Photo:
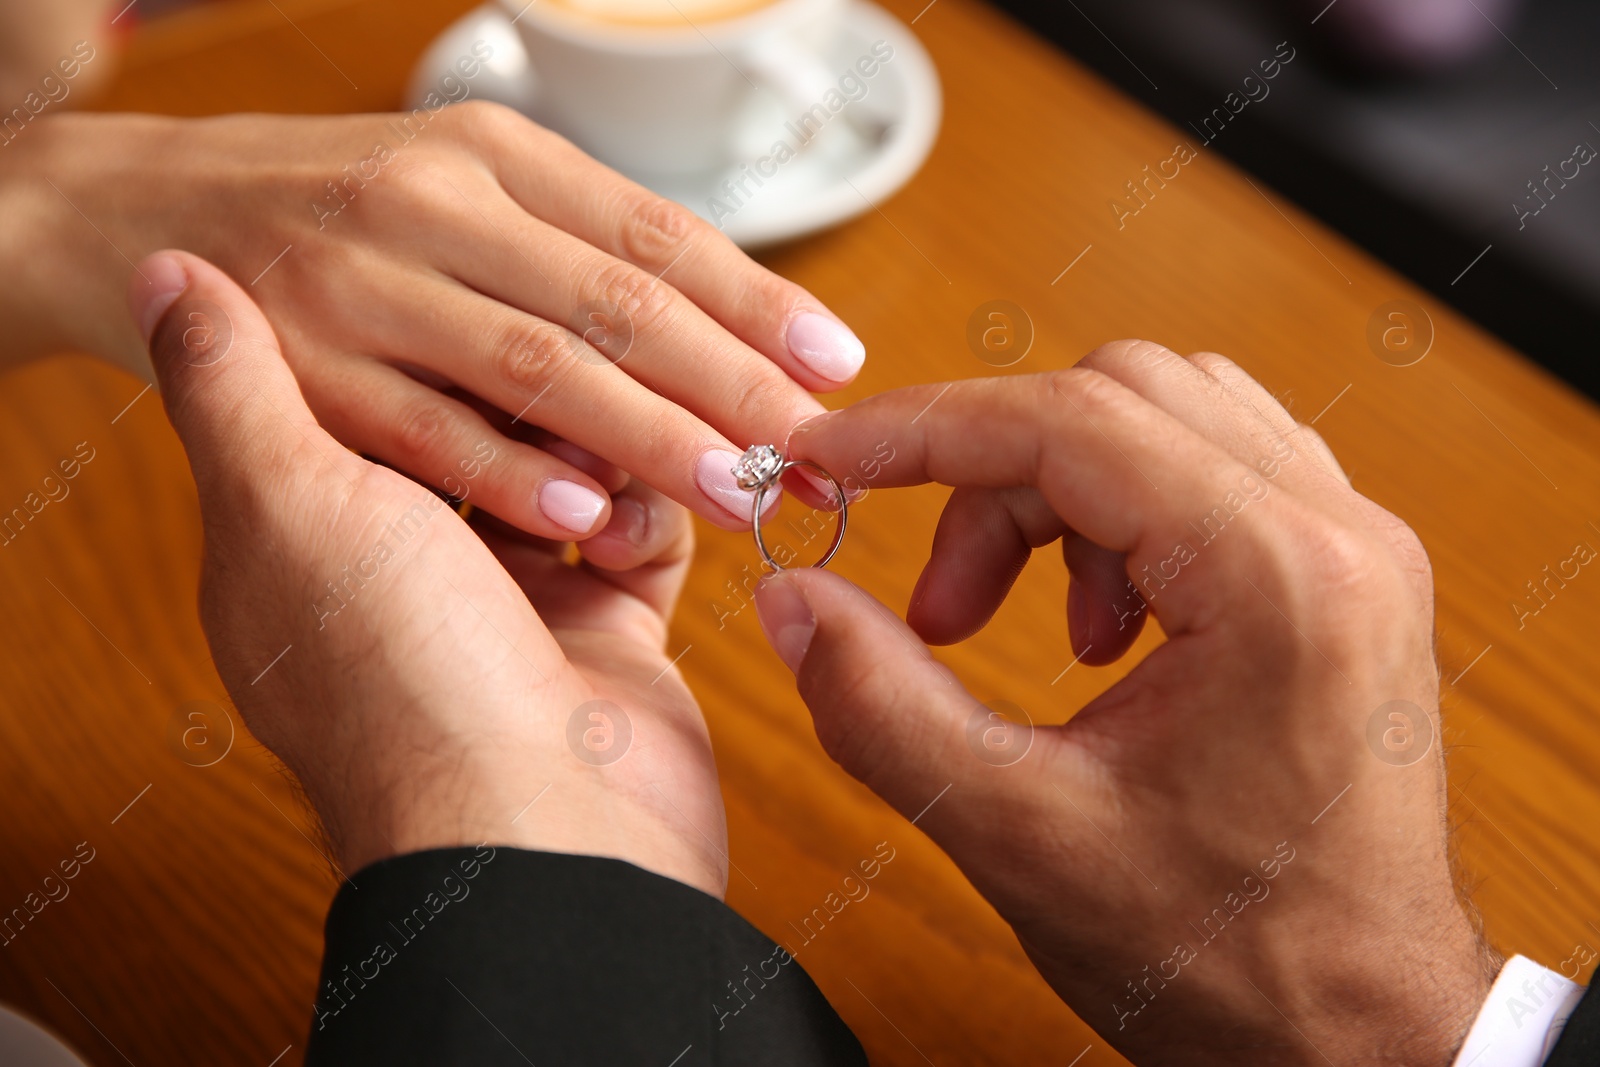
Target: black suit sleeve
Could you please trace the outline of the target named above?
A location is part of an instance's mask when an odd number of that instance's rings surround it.
[[[1597,983],[1592,982],[1567,1022],[1556,1045],[1545,1062],[1545,1067],[1593,1067],[1600,1062],[1600,997],[1596,991]]]
[[[396,857],[367,867],[341,889],[326,920],[324,959],[306,1061],[309,1066],[363,1063],[628,1067],[866,1065],[862,1048],[795,959],[720,901],[685,885],[614,859],[486,847],[438,850]]]

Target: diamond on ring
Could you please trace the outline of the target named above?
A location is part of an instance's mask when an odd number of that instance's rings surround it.
[[[773,481],[779,475],[782,464],[781,455],[775,445],[753,445],[746,449],[739,461],[731,470],[739,487],[746,490],[755,490]]]

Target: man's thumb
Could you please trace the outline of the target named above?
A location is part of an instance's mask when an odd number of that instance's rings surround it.
[[[988,786],[993,768],[1004,764],[1006,756],[985,758],[1004,722],[976,700],[931,654],[912,630],[868,594],[841,577],[822,570],[807,568],[785,571],[760,583],[754,598],[763,629],[779,656],[796,672],[799,691],[812,712],[819,740],[832,759],[908,817],[916,819],[949,787],[960,793]]]
[[[130,279],[129,305],[148,347],[168,415],[183,443],[202,495],[262,472],[282,471],[309,445],[333,460],[345,454],[317,425],[281,355],[277,339],[263,314],[246,293],[222,271],[196,256],[180,251],[161,251],[146,258]]]

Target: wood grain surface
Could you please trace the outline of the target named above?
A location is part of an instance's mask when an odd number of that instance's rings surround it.
[[[1460,855],[1494,943],[1572,972],[1600,941],[1600,864],[1590,840],[1599,819],[1600,578],[1584,570],[1522,620],[1511,604],[1581,541],[1600,548],[1600,418],[1593,407],[1228,164],[973,0],[938,0],[915,23],[945,79],[946,124],[928,165],[906,189],[851,224],[763,256],[830,304],[868,344],[868,368],[839,403],[905,384],[1067,366],[1100,342],[1130,335],[1231,355],[1327,437],[1362,491],[1411,522],[1431,552],[1438,586],[1438,644]],[[193,483],[153,392],[82,357],[63,357],[8,375],[0,392],[0,513],[23,501],[63,461],[88,452],[69,488],[1,547],[0,808],[5,814],[0,911],[10,912],[86,843],[94,858],[0,950],[0,999],[50,1023],[97,1064],[296,1064],[310,1019],[322,917],[336,885],[289,783],[236,723],[194,617],[200,535]],[[1013,1064],[1122,1062],[1037,979],[1008,930],[932,844],[828,761],[740,589],[756,562],[748,537],[703,529],[702,549],[671,638],[712,726],[730,815],[732,905],[779,939],[882,840],[898,850],[866,899],[844,911],[799,956],[879,1064]],[[323,113],[394,108],[414,56],[469,3],[453,0],[229,0],[144,26],[100,107],[193,115],[244,110]],[[1063,614],[1066,578],[1058,553],[1042,552],[987,631],[940,654],[981,698],[1013,701],[1039,722],[1062,722],[1159,640],[1150,633],[1120,667],[1070,669]],[[836,567],[897,609],[905,606],[945,493],[927,488],[873,494],[857,508]],[[1366,339],[1375,309],[1400,298],[1426,307],[1435,337],[1421,362],[1400,368],[1378,358]],[[981,361],[967,342],[968,318],[991,299],[1024,308],[1035,335],[1025,358],[1003,370]],[[1120,226],[1111,202],[1187,138],[1199,153]],[[925,0],[892,0],[891,9],[909,22]]]

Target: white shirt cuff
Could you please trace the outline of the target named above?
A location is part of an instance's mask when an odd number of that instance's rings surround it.
[[[1452,1067],[1540,1067],[1545,1061],[1586,989],[1518,954],[1507,960],[1482,1007]]]

